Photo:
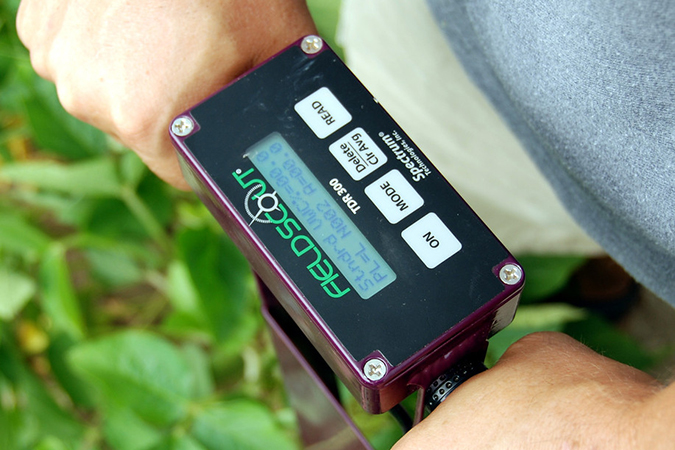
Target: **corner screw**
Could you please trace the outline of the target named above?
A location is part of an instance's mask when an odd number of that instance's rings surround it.
[[[377,381],[381,379],[385,376],[387,372],[387,368],[385,364],[382,360],[374,358],[366,362],[364,366],[364,373],[366,377],[371,381]]]
[[[499,273],[499,277],[502,282],[507,285],[514,285],[518,283],[522,279],[523,273],[522,269],[518,265],[512,264],[506,264],[501,268]]]
[[[173,121],[171,128],[174,135],[181,137],[186,136],[192,132],[194,128],[194,124],[193,120],[186,116],[182,116]]]
[[[302,40],[301,47],[304,53],[309,54],[316,54],[322,49],[323,45],[323,40],[319,36],[313,35],[309,35]]]

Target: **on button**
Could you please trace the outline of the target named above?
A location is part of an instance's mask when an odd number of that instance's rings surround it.
[[[462,248],[462,244],[458,240],[435,213],[429,213],[401,232],[401,236],[416,254],[429,269],[433,269],[456,253]]]

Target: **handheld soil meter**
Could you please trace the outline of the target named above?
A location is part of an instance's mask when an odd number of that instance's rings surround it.
[[[406,134],[320,38],[309,35],[236,80],[215,95],[176,118],[170,129],[186,179],[233,239],[270,292],[366,410],[373,413],[387,411],[415,390],[431,388],[431,396],[443,397],[444,373],[464,359],[484,359],[487,338],[511,322],[524,279],[520,266]]]

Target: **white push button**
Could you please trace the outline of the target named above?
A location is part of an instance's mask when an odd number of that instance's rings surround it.
[[[399,222],[424,204],[423,199],[398,170],[392,170],[365,188],[365,193],[377,207],[387,219],[390,223],[395,224]]]
[[[330,153],[335,157],[354,180],[359,181],[383,165],[388,160],[385,155],[361,127],[355,129],[329,146]]]
[[[295,110],[316,135],[318,138],[323,139],[331,134],[352,120],[351,115],[327,87],[322,87],[299,102],[294,107]]]
[[[429,213],[402,232],[401,236],[408,244],[416,254],[429,269],[433,269],[456,253],[462,248],[462,244],[458,240],[435,213]]]

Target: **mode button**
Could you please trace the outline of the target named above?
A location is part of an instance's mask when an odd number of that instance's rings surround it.
[[[365,188],[365,193],[387,219],[390,223],[395,224],[399,222],[418,209],[424,204],[424,200],[398,170],[394,169],[387,173]]]

